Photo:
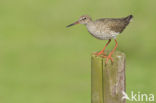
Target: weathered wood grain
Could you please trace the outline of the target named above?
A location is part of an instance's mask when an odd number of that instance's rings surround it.
[[[125,91],[125,71],[125,54],[121,52],[117,51],[112,55],[114,61],[112,65],[111,60],[106,66],[105,63],[106,58],[103,58],[99,56],[92,54],[91,59],[91,103],[126,103],[126,101],[121,99],[123,95],[122,92]],[[108,54],[108,53],[109,52],[105,53]]]

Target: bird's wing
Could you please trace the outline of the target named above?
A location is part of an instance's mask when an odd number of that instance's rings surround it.
[[[119,33],[121,33],[124,29],[129,23],[129,21],[124,18],[118,18],[116,19],[112,18],[102,18],[104,19],[99,19],[95,21],[98,22],[102,22],[104,26],[105,24],[106,28],[108,28],[112,31]]]

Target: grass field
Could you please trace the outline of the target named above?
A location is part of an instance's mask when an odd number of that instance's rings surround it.
[[[129,95],[131,91],[145,93],[151,93],[156,95],[156,62],[156,50],[155,46],[156,42],[156,13],[154,13],[156,8],[156,0],[106,0],[67,0],[1,0],[0,3],[0,72],[0,103],[90,103],[91,83],[90,76],[90,54],[98,50],[102,49],[106,41],[97,40],[91,36],[83,25],[79,25],[69,28],[65,28],[65,26],[77,20],[81,15],[86,14],[90,15],[94,19],[105,17],[123,17],[133,13],[134,18],[130,25],[126,29],[117,39],[119,44],[117,50],[125,52],[127,59],[126,71],[127,77],[127,92]],[[107,49],[112,49],[115,43],[113,41]]]

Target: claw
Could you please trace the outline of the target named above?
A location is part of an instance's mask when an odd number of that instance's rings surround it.
[[[105,64],[107,64],[109,60],[110,59],[113,64],[113,60],[111,56],[108,56],[105,62]]]
[[[100,56],[106,58],[105,64],[107,64],[109,60],[110,59],[113,64],[113,60],[111,56],[111,55],[107,56]]]

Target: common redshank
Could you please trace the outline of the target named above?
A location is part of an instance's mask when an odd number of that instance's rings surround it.
[[[105,49],[111,41],[111,39],[114,39],[116,44],[115,45],[115,46],[111,52],[110,52],[108,56],[104,56],[102,57],[106,57],[106,61],[105,63],[107,64],[109,60],[110,59],[113,63],[113,61],[112,57],[111,57],[113,53],[116,49],[118,45],[116,38],[117,35],[123,32],[123,31],[133,17],[133,15],[130,15],[126,17],[120,18],[104,18],[98,19],[94,21],[87,15],[84,15],[80,17],[79,20],[67,26],[68,27],[72,26],[76,24],[84,24],[87,28],[89,33],[96,38],[102,40],[108,40],[108,41],[104,47],[100,52],[96,53],[97,56],[103,54],[105,50]]]

